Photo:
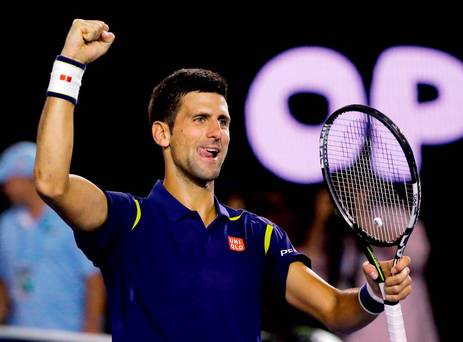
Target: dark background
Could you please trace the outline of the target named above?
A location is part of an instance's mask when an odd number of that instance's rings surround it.
[[[0,150],[19,140],[34,140],[38,121],[54,58],[60,51],[72,19],[76,17],[101,19],[106,21],[116,35],[116,41],[106,56],[88,66],[83,82],[75,123],[75,144],[72,172],[86,177],[102,187],[144,195],[148,193],[156,178],[161,178],[163,169],[161,154],[152,141],[147,118],[147,105],[152,88],[161,79],[180,67],[205,67],[219,72],[228,79],[230,86],[229,108],[233,119],[230,151],[217,187],[218,197],[225,197],[233,190],[249,193],[270,190],[282,191],[290,208],[304,224],[311,218],[311,197],[320,184],[304,185],[288,183],[274,176],[256,160],[247,142],[243,121],[244,101],[251,82],[263,64],[279,53],[297,46],[322,46],[336,50],[346,56],[361,72],[366,89],[369,89],[372,70],[379,54],[388,47],[399,45],[412,45],[435,48],[463,59],[463,46],[461,42],[461,29],[453,18],[451,8],[444,13],[432,8],[414,8],[408,13],[396,8],[382,21],[376,15],[381,9],[373,11],[375,15],[355,13],[330,16],[328,9],[311,11],[288,7],[273,15],[263,11],[251,13],[243,7],[237,15],[224,18],[226,12],[233,13],[225,2],[223,9],[213,14],[197,8],[193,11],[163,10],[132,5],[100,11],[85,10],[50,12],[44,8],[4,12],[7,23],[3,25],[1,62],[2,70],[2,105],[0,125]],[[432,249],[427,275],[436,319],[442,341],[456,335],[458,326],[448,311],[455,305],[459,308],[459,288],[454,284],[460,264],[457,254],[461,225],[453,216],[460,209],[459,196],[463,187],[459,175],[451,166],[458,163],[463,151],[463,140],[446,145],[423,147],[421,176],[423,189],[422,214]],[[313,113],[322,120],[328,113]],[[3,197],[0,209],[7,206]]]

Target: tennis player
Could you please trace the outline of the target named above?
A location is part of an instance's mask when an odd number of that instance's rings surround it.
[[[365,264],[366,285],[359,289],[337,290],[309,269],[310,260],[295,250],[283,229],[268,221],[249,212],[233,210],[221,204],[214,196],[214,184],[226,156],[230,137],[230,116],[227,104],[227,84],[220,75],[204,69],[182,69],[165,78],[153,91],[149,107],[153,140],[162,148],[165,166],[164,180],[158,180],[146,199],[126,193],[105,191],[84,178],[69,174],[73,147],[73,114],[85,65],[105,54],[116,38],[103,21],[74,20],[62,51],[54,63],[47,98],[38,128],[38,149],[35,168],[36,187],[43,198],[73,227],[78,245],[102,271],[109,296],[114,341],[259,341],[261,296],[263,286],[272,286],[276,295],[286,299],[289,303],[313,316],[334,331],[349,332],[368,324],[384,309],[380,292],[374,280],[378,276],[373,266]],[[393,269],[391,261],[381,263],[388,277],[385,288],[386,298],[391,301],[402,300],[411,292],[410,258],[404,257]]]

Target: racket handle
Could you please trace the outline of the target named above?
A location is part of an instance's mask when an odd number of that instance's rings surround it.
[[[391,342],[407,342],[406,334],[402,312],[400,303],[396,303],[392,305],[390,304],[385,304],[385,311],[388,328],[389,338]]]

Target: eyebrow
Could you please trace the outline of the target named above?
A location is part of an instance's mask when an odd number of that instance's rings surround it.
[[[212,117],[213,115],[213,114],[206,112],[197,112],[199,113],[194,113],[193,112],[192,117],[199,116],[203,116]],[[222,113],[218,116],[219,119],[223,118],[227,120],[229,123],[231,120],[231,119],[230,115]]]

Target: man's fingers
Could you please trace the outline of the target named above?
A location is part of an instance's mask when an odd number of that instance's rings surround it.
[[[391,274],[394,275],[401,272],[401,271],[409,266],[411,262],[411,260],[409,256],[402,256],[404,257],[400,258],[396,265],[391,269]]]
[[[115,36],[112,32],[104,31],[103,31],[101,35],[101,39],[104,43],[108,43],[110,44],[114,41],[115,37]]]
[[[362,265],[364,273],[374,280],[378,278],[378,273],[375,267],[372,265],[367,261],[365,261],[363,265]]]
[[[389,278],[386,280],[385,287],[385,291],[390,294],[399,292],[404,288],[412,283],[412,281],[411,277],[407,275],[405,278],[400,281],[392,281],[394,280]]]
[[[386,278],[385,283],[386,286],[392,286],[397,285],[401,283],[406,280],[408,276],[409,279],[410,269],[409,267],[405,267],[404,269],[397,274],[396,275],[392,275]]]
[[[393,302],[398,301],[406,297],[411,291],[411,286],[412,280],[410,276],[410,268],[407,266],[397,274],[386,278],[384,291],[386,295],[386,299]]]
[[[83,39],[87,42],[91,42],[95,41],[102,40],[102,33],[104,32],[108,32],[109,30],[109,26],[103,22],[101,21],[82,21],[78,23],[81,25],[81,30]]]
[[[391,302],[396,302],[401,300],[407,297],[411,292],[412,290],[411,281],[410,279],[410,283],[407,285],[389,288],[385,286],[386,300],[387,300]]]
[[[386,279],[386,281],[384,290],[386,295],[386,299],[393,302],[401,300],[405,298],[411,291],[411,286],[412,280],[409,274],[409,268],[407,267],[401,272],[395,276],[390,277]]]

